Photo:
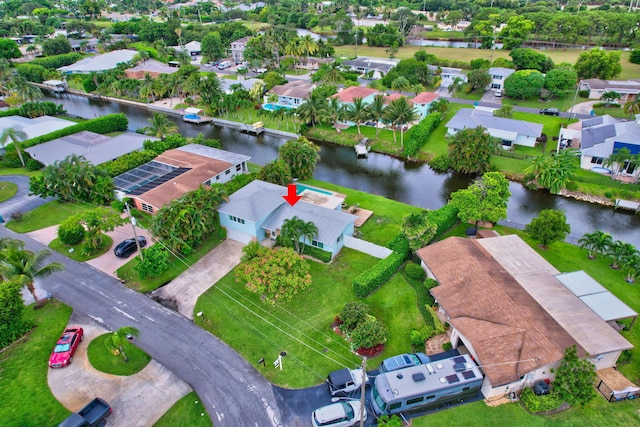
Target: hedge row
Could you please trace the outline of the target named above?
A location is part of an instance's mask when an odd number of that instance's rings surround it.
[[[425,117],[420,123],[412,128],[408,133],[404,148],[405,154],[408,157],[415,156],[427,139],[431,133],[441,122],[441,114],[438,112],[433,112]]]
[[[45,79],[46,75],[48,71],[45,67],[35,64],[26,63],[22,64],[17,64],[16,69],[17,73],[28,81],[38,83],[42,83]]]
[[[457,215],[459,210],[452,205],[448,204],[436,210],[429,211],[425,214],[428,221],[436,225],[437,227],[436,235],[433,237],[435,238],[439,236],[453,227],[457,224],[459,220]]]
[[[409,242],[406,237],[403,233],[399,233],[397,236],[387,243],[386,247],[407,257],[410,251]]]
[[[73,52],[65,54],[55,55],[40,58],[36,58],[29,63],[41,66],[48,69],[56,69],[63,66],[67,66],[73,64],[83,58],[80,53]]]
[[[124,114],[121,113],[117,114],[112,114],[85,121],[69,127],[62,129],[34,138],[27,140],[22,143],[22,148],[26,148],[47,142],[52,140],[83,131],[89,131],[102,134],[119,131],[126,131],[128,126],[128,120]]]
[[[388,281],[405,260],[406,256],[402,253],[394,252],[382,260],[381,260],[370,269],[362,273],[353,280],[353,288],[356,295],[360,297],[365,297]]]
[[[309,245],[305,245],[303,253],[305,255],[307,255],[317,259],[325,263],[329,263],[332,258],[332,253],[315,247]]]
[[[123,155],[116,159],[100,165],[100,168],[106,172],[112,178],[144,164],[154,159],[158,154],[152,150],[143,150],[139,151],[136,151]]]

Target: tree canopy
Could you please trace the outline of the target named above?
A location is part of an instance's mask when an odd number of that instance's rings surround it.
[[[0,57],[8,60],[20,58],[22,54],[19,49],[17,43],[13,40],[5,38],[0,38]]]
[[[317,163],[320,159],[320,148],[302,135],[297,139],[293,139],[288,141],[279,148],[279,158],[289,165],[293,177],[302,180],[313,178],[313,172]]]
[[[499,172],[487,172],[483,176],[476,180],[466,189],[458,190],[452,194],[450,203],[458,209],[458,217],[462,222],[472,221],[476,221],[476,226],[479,221],[495,223],[507,217],[507,203],[510,196],[509,183],[503,174]]]
[[[541,90],[544,86],[545,79],[543,74],[536,70],[521,70],[513,73],[506,78],[504,82],[504,87],[505,95],[512,98],[525,99],[540,96]]]
[[[607,80],[617,77],[622,71],[620,60],[621,55],[619,51],[607,51],[599,48],[595,48],[581,53],[574,67],[579,79],[599,78]]]
[[[448,150],[448,155],[449,163],[453,169],[459,172],[468,174],[475,173],[481,174],[489,170],[492,156],[499,148],[499,141],[488,133],[485,128],[481,127],[464,129],[458,132],[449,139]]]
[[[565,212],[558,210],[546,209],[540,211],[538,217],[534,218],[530,223],[525,226],[525,232],[533,239],[539,242],[542,248],[546,249],[550,243],[563,240],[570,231],[570,226],[567,222]]]
[[[546,55],[545,55],[530,48],[518,48],[512,50],[509,55],[512,57],[513,63],[517,70],[536,70],[542,73],[546,73],[555,67],[554,63],[552,59]]]
[[[553,393],[557,394],[562,400],[573,405],[577,404],[584,405],[596,397],[597,393],[594,387],[594,382],[596,379],[595,366],[589,360],[578,358],[575,345],[566,349],[564,357],[559,366],[555,371],[555,380],[553,384]]]

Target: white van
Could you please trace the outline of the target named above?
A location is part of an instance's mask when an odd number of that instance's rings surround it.
[[[231,62],[229,61],[223,61],[218,64],[218,69],[223,70],[229,68],[231,66]]]

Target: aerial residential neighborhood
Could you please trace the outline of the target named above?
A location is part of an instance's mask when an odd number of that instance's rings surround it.
[[[246,2],[137,0],[9,2],[0,3],[0,349],[0,417],[3,426],[354,426],[637,425],[640,390],[640,360],[638,328],[640,263],[640,52],[637,39],[638,5],[632,2],[456,2],[452,0],[409,2],[300,1]]]

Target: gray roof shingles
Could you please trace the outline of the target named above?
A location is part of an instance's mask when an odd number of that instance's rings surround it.
[[[464,108],[459,110],[447,124],[448,128],[456,129],[475,128],[479,126],[489,129],[497,129],[516,133],[522,135],[538,137],[542,134],[543,125],[524,121],[495,117],[490,112],[474,109]]]

